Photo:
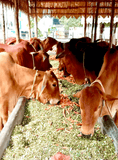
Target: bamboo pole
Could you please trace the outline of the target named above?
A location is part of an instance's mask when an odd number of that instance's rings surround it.
[[[37,24],[37,18],[36,5],[36,0],[35,1],[35,26],[36,24],[35,33],[35,37],[38,37],[38,30],[37,27],[38,29]]]
[[[94,23],[94,16],[93,14],[93,18],[91,31],[91,42],[93,42],[93,35]]]
[[[96,40],[96,36],[97,28],[98,17],[98,13],[99,7],[100,2],[98,0],[97,5],[96,13],[95,22],[95,27],[94,38],[94,42]]]
[[[84,37],[86,37],[86,33],[87,23],[86,21],[87,17],[87,0],[85,3],[85,20],[84,33]]]
[[[2,1],[2,20],[3,24],[2,28],[3,34],[3,42],[5,45],[5,23],[4,10],[4,5]]]
[[[114,16],[115,2],[115,0],[112,0],[112,6],[111,17],[110,30],[110,48],[112,48],[112,37],[113,39],[112,32],[113,26]]]
[[[29,40],[31,37],[31,33],[30,20],[29,9],[29,5],[28,0],[27,0],[28,12],[28,22],[29,34]]]
[[[19,27],[19,0],[15,0],[15,18],[16,32],[16,43],[19,43],[20,41]]]

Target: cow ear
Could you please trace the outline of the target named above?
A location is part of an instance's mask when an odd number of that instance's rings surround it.
[[[40,96],[46,87],[46,80],[45,75],[44,75],[42,83],[41,90],[39,96]]]
[[[107,101],[111,101],[118,100],[118,97],[114,97],[111,95],[105,93],[101,91],[100,90],[100,94],[101,94],[103,99]]]
[[[81,96],[81,91],[78,92],[72,96],[75,97],[80,98]]]

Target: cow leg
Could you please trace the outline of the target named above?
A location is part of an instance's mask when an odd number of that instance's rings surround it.
[[[0,132],[2,130],[3,126],[2,117],[0,117]]]
[[[0,129],[3,128],[3,127],[6,123],[8,119],[8,107],[7,103],[3,103],[5,104],[1,107],[2,109],[0,113],[1,113],[0,122]]]
[[[117,111],[114,117],[114,121],[118,129],[118,111]]]

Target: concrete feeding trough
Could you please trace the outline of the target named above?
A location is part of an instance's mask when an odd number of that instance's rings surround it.
[[[0,134],[0,159],[2,158],[3,154],[9,143],[12,132],[15,126],[16,125],[21,124],[24,114],[25,109],[26,99],[25,97],[20,97],[18,100],[18,101],[15,107],[9,117],[7,122],[2,130]]]

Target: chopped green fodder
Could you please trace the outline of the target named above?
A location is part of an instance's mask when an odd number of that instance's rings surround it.
[[[49,105],[44,105],[37,101],[33,101],[29,100],[31,101],[27,101],[25,114],[24,116],[24,120],[22,123],[23,125],[16,126],[14,130],[11,138],[9,147],[7,148],[5,153],[3,157],[4,160],[10,160],[15,159],[19,160],[21,159],[25,160],[30,159],[36,159],[45,160],[50,158],[50,157],[58,152],[62,152],[63,154],[70,155],[73,160],[94,159],[101,159],[108,160],[112,159],[115,160],[116,158],[114,154],[114,146],[111,139],[106,136],[102,135],[100,132],[100,130],[96,130],[95,134],[94,135],[91,139],[87,139],[77,136],[80,132],[79,130],[80,126],[78,126],[76,122],[72,123],[66,119],[67,118],[71,117],[73,120],[81,122],[81,118],[79,114],[77,115],[73,113],[73,111],[72,110],[68,116],[67,114],[65,119],[64,115],[63,117],[63,109],[58,105],[52,106],[49,110]],[[97,129],[98,125],[96,125],[95,129]],[[24,123],[25,120],[25,125]]]
[[[87,159],[96,160],[117,160],[115,153],[115,149],[111,139],[106,135],[101,134],[101,130],[97,128],[100,126],[96,123],[95,130],[95,134],[90,139],[86,139],[78,136],[80,133],[79,129],[82,127],[76,124],[81,123],[81,118],[80,114],[77,114],[73,111],[77,109],[77,106],[74,106],[74,109],[67,112],[65,117],[63,112],[70,107],[66,105],[64,109],[59,105],[50,106],[49,104],[43,104],[35,100],[27,100],[25,108],[25,112],[22,124],[15,127],[10,141],[9,145],[4,153],[2,160],[13,160],[11,159],[18,160],[49,160],[51,156],[52,156],[58,152],[62,152],[64,154],[71,156],[72,160],[89,160]],[[62,89],[62,94],[67,94],[72,101],[78,102],[78,99],[73,99],[75,98],[71,96],[79,90],[80,90],[82,86],[74,85],[64,80],[59,80],[59,84]],[[74,120],[74,122],[69,121],[68,119]]]
[[[83,85],[74,84],[67,82],[69,81],[63,80],[59,80],[59,86],[63,89],[62,92],[63,94],[67,94],[69,99],[74,102],[78,103],[78,98],[74,97],[73,98],[73,94],[77,93],[79,91],[83,88]]]
[[[55,68],[58,68],[59,62],[54,60],[50,60],[50,64]]]

